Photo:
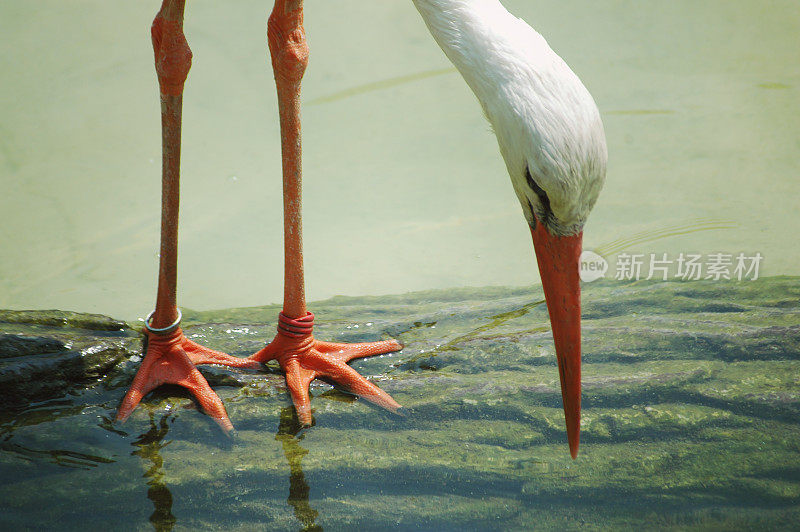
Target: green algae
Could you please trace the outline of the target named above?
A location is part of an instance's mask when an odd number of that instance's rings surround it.
[[[403,529],[658,528],[671,529],[792,528],[800,515],[800,278],[776,277],[750,282],[597,282],[584,286],[584,381],[581,451],[576,462],[569,459],[552,340],[540,289],[462,289],[365,298],[339,297],[310,305],[318,318],[317,336],[342,341],[367,341],[393,336],[405,343],[402,352],[352,362],[354,367],[392,394],[408,411],[400,418],[320,382],[312,385],[315,426],[303,430],[297,422],[282,377],[274,366],[258,372],[211,367],[201,369],[225,402],[238,435],[227,439],[180,388],[164,387],[151,394],[126,424],[112,423],[115,410],[139,363],[141,342],[139,327],[87,315],[0,312],[0,401],[11,406],[0,413],[1,527],[74,529],[84,526],[170,529]],[[184,311],[187,336],[244,357],[273,335],[277,306],[206,312]]]

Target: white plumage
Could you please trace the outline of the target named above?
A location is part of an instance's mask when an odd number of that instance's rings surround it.
[[[508,12],[498,0],[413,0],[434,38],[474,92],[494,130],[515,190],[529,225],[535,225],[533,214],[555,235],[570,235],[581,231],[588,215],[596,200],[605,178],[607,155],[604,131],[596,104],[580,80],[539,34],[526,23]],[[526,172],[546,194],[549,208],[529,182]]]

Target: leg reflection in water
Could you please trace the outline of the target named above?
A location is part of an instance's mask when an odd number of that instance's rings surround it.
[[[288,503],[293,509],[296,517],[303,526],[302,531],[322,531],[322,527],[314,523],[319,513],[309,505],[309,496],[310,488],[306,482],[301,465],[302,459],[309,451],[300,446],[299,442],[303,439],[303,435],[296,436],[302,431],[303,426],[298,419],[294,407],[286,407],[282,409],[279,427],[275,439],[282,443],[284,453],[290,467],[290,483]]]
[[[171,442],[162,443],[169,429],[167,425],[168,416],[164,416],[156,426],[153,413],[150,413],[150,429],[131,444],[139,448],[131,453],[151,463],[144,475],[147,480],[148,491],[147,496],[152,502],[155,510],[149,519],[157,532],[171,532],[176,522],[175,516],[171,513],[173,499],[164,479],[163,460],[159,451]]]

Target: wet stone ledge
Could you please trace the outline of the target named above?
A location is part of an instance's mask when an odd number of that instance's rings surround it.
[[[15,311],[5,310],[0,312],[0,403],[13,408],[23,407],[27,404],[60,396],[113,377],[123,362],[137,356],[141,351],[141,340],[138,333],[128,328],[125,323],[105,316],[61,311]]]
[[[177,514],[183,527],[271,528],[479,528],[574,528],[591,522],[609,527],[783,528],[800,519],[800,285],[798,277],[775,277],[752,282],[595,282],[584,286],[582,447],[575,463],[568,456],[552,335],[540,289],[461,289],[364,298],[339,297],[310,305],[319,320],[314,333],[325,340],[353,342],[395,337],[405,345],[401,352],[351,362],[358,371],[393,395],[408,411],[405,417],[394,416],[320,382],[311,386],[315,427],[299,428],[280,372],[273,364],[261,371],[236,371],[215,366],[200,367],[225,404],[239,435],[229,442],[181,388],[164,387],[149,395],[124,426],[111,420],[141,361],[142,332],[137,327],[109,318],[74,313],[0,311],[0,403],[10,406],[0,413],[0,473],[7,482],[0,495],[12,510],[0,518],[0,525],[52,528],[90,497],[101,502],[92,522],[113,527],[122,513],[134,529],[150,523],[165,530]],[[237,356],[248,356],[274,335],[278,306],[184,313],[183,331],[193,340]],[[73,477],[52,475],[54,467],[86,472],[79,490]],[[38,485],[45,476],[53,486],[44,511]],[[146,490],[135,482],[145,470]],[[135,511],[127,501],[145,499]]]

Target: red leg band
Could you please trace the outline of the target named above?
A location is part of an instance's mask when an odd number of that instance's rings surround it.
[[[278,330],[279,333],[289,337],[298,338],[304,337],[312,334],[314,317],[313,313],[307,312],[306,316],[296,319],[290,318],[281,312],[279,315]]]

